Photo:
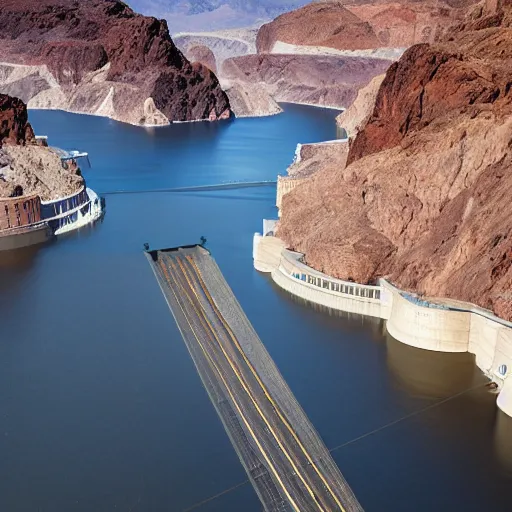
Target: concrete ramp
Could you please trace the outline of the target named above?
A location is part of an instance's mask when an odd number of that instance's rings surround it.
[[[147,252],[147,257],[163,292],[204,385],[248,476],[266,511],[323,512],[360,512],[362,508],[315,430],[279,372],[227,284],[219,268],[207,250],[198,245],[179,248]]]

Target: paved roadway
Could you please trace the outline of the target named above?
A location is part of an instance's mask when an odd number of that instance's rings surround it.
[[[326,461],[318,460],[301,438],[269,390],[221,312],[206,285],[200,269],[200,261],[194,258],[199,248],[157,252],[157,258],[150,259],[163,292],[166,297],[205,386],[221,418],[233,444],[266,511],[310,511],[327,512],[334,511],[349,512],[363,510],[352,495],[344,502],[342,492],[323,469]]]

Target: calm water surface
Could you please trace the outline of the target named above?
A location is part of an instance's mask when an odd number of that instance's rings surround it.
[[[212,124],[187,124],[149,131],[99,118],[52,112],[30,112],[37,133],[50,135],[51,143],[69,149],[89,150],[93,168],[84,170],[90,186],[107,196],[107,215],[102,223],[42,247],[0,257],[0,512],[207,511],[262,511],[252,488],[247,484],[193,509],[197,504],[245,481],[245,474],[212,407],[141,249],[145,241],[156,247],[195,243],[203,235],[244,309],[296,395],[367,511],[512,511],[512,421],[498,411],[471,356],[428,353],[409,348],[385,336],[381,323],[363,318],[334,316],[296,301],[252,269],[252,234],[261,229],[261,219],[275,216],[275,187],[179,194],[152,192],[109,195],[111,191],[142,191],[243,180],[255,181],[273,179],[289,165],[297,142],[311,142],[335,138],[334,111],[288,105],[283,116]]]

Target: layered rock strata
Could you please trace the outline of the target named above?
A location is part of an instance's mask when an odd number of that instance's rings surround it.
[[[214,55],[217,66],[220,68],[225,59],[256,53],[256,43],[257,29],[239,29],[237,30],[227,30],[215,32],[187,33],[182,33],[173,35],[173,39],[178,48],[186,55],[191,48],[196,47],[206,47],[210,49]]]
[[[71,0],[4,0],[0,6],[0,76],[0,91],[20,97],[33,108],[54,108],[103,115],[134,124],[164,124],[170,121],[182,121],[206,119],[214,120],[230,116],[229,102],[213,72],[200,63],[191,64],[176,47],[170,37],[165,21],[136,14],[125,4],[116,0],[91,0],[87,2],[78,2]]]
[[[222,67],[221,74],[223,80],[227,80],[241,84],[263,84],[270,95],[278,102],[292,102],[342,108],[349,106],[355,98],[359,89],[370,81],[373,77],[386,71],[391,62],[383,59],[374,59],[327,56],[293,55],[267,55],[251,55],[226,60]]]
[[[257,45],[258,52],[265,53],[275,52],[280,42],[293,45],[332,48],[340,50],[362,50],[386,47],[393,48],[404,48],[419,42],[434,42],[443,31],[457,21],[462,21],[469,10],[479,2],[475,0],[462,0],[458,2],[425,0],[416,2],[404,0],[396,2],[376,1],[363,1],[356,2],[350,1],[345,2],[335,1],[313,2],[299,9],[283,14],[271,22],[262,26],[258,32]]]
[[[510,142],[512,138],[511,51],[510,10],[506,8],[474,17],[439,43],[412,46],[398,63],[392,65],[380,87],[372,114],[351,145],[346,167],[324,167],[309,180],[284,196],[279,234],[292,248],[305,253],[308,264],[335,277],[369,283],[384,275],[399,287],[425,295],[447,297],[474,303],[491,310],[504,319],[512,320],[512,187]]]

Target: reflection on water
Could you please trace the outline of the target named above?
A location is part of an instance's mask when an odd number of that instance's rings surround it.
[[[370,338],[376,341],[381,341],[382,334],[385,330],[385,326],[384,321],[380,319],[362,315],[333,309],[326,306],[311,302],[303,298],[293,294],[285,290],[279,286],[271,279],[270,274],[265,274],[266,278],[273,288],[276,294],[280,296],[285,300],[301,305],[305,312],[313,312],[320,313],[329,317],[334,321],[345,320],[345,325],[352,332],[361,331],[366,335],[370,334]]]
[[[445,398],[461,392],[474,386],[477,379],[481,381],[481,373],[475,365],[474,356],[468,353],[447,353],[424,350],[409,346],[396,340],[386,331],[384,334],[386,338],[387,356],[388,367],[397,380],[409,393],[422,398]]]
[[[499,410],[497,414],[495,432],[495,448],[497,459],[501,465],[504,472],[510,477],[512,476],[512,418],[508,416],[500,410]]]
[[[28,270],[32,267],[38,258],[40,251],[44,249],[45,243],[8,251],[0,251],[0,313],[4,310],[14,301],[15,297],[22,293]],[[51,241],[46,243],[51,245]],[[4,301],[6,305],[3,305]]]
[[[5,279],[12,272],[22,271],[27,269],[31,266],[39,251],[44,244],[39,244],[28,247],[6,251],[0,251],[0,273],[5,273]],[[1,285],[4,279],[0,279],[0,287]]]

